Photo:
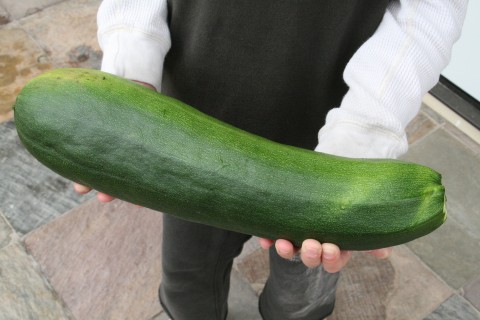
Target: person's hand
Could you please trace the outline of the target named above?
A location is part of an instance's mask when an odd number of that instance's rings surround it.
[[[295,248],[293,244],[289,241],[282,239],[274,241],[270,239],[260,238],[259,240],[262,248],[267,249],[275,244],[275,248],[279,256],[286,259],[291,259],[298,253],[302,261],[306,266],[311,268],[323,265],[324,270],[330,273],[335,273],[340,271],[348,262],[351,256],[351,251],[341,251],[337,245],[329,243],[325,243],[321,244],[319,241],[312,239],[308,239],[303,242],[301,248]],[[390,255],[392,248],[376,249],[367,252],[381,259],[385,259]]]
[[[92,189],[88,187],[74,182],[73,189],[74,187],[74,191],[80,194],[85,194],[89,193]],[[110,202],[116,198],[104,193],[98,192],[97,197],[99,201],[104,202]],[[156,88],[150,84],[143,82],[135,80],[132,80],[132,81],[155,91],[156,91]]]
[[[85,194],[89,193],[92,189],[88,187],[74,182],[74,186],[73,184],[74,191],[80,194]],[[97,195],[97,199],[102,202],[110,202],[116,198],[104,193],[98,192]]]

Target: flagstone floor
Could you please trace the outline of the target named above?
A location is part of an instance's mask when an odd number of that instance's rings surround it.
[[[99,203],[93,195],[81,196],[74,193],[70,182],[49,171],[29,155],[18,140],[11,106],[26,81],[46,70],[62,67],[99,68],[101,53],[96,40],[96,13],[100,0],[0,0],[0,319],[65,319],[88,320],[95,319],[134,320],[167,319],[158,302],[157,291],[161,278],[161,246],[162,224],[161,213],[116,200],[108,204]],[[397,247],[389,260],[377,260],[365,254],[356,253],[341,275],[335,312],[329,319],[432,319],[480,319],[480,271],[480,146],[425,104],[408,129],[410,149],[403,159],[430,166],[442,173],[447,190],[449,218],[443,227],[427,236]],[[268,255],[260,248],[255,238],[247,243],[241,256],[236,259],[232,275],[229,320],[260,319],[257,309],[257,298],[268,275]]]

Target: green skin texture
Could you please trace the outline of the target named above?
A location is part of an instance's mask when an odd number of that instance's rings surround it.
[[[304,239],[316,239],[323,243],[335,243],[343,250],[368,250],[401,244],[430,233],[446,221],[445,193],[440,174],[427,167],[397,160],[344,158],[280,144],[246,132],[206,115],[179,101],[155,92],[125,79],[94,70],[78,69],[56,69],[31,80],[18,96],[14,109],[17,132],[26,149],[43,164],[64,177],[126,201],[192,221],[238,232],[273,239],[288,239],[299,247]]]

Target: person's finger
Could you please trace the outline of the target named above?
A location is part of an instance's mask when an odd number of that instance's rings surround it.
[[[98,200],[101,202],[110,202],[115,199],[115,198],[107,194],[99,192],[97,195]]]
[[[388,258],[391,254],[394,248],[390,247],[389,248],[385,248],[368,251],[367,252],[372,255],[379,259],[384,259]]]
[[[90,189],[89,187],[76,183],[73,184],[74,191],[80,194],[85,194],[91,191],[91,187]]]
[[[156,91],[156,88],[152,85],[148,83],[137,80],[132,80],[132,81],[137,83],[150,89],[154,91]]]
[[[278,239],[275,243],[275,247],[277,252],[279,256],[286,259],[290,259],[294,257],[296,250],[292,243],[290,241],[282,239]]]
[[[270,239],[264,238],[259,238],[259,242],[261,247],[264,249],[269,249],[274,243],[274,241]]]
[[[324,270],[330,273],[335,273],[340,271],[348,262],[351,256],[351,251],[341,251],[337,245],[327,243],[322,245],[322,262]]]
[[[303,241],[302,246],[300,252],[301,260],[306,266],[311,268],[319,266],[323,262],[321,261],[322,255],[322,251],[323,249],[321,244],[318,240],[308,239]]]

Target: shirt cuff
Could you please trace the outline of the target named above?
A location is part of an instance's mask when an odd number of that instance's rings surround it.
[[[157,91],[161,92],[161,83],[164,59],[169,49],[170,44],[160,38],[156,38],[150,35],[134,29],[124,29],[120,28],[98,36],[103,52],[103,56],[101,70],[113,74],[129,79],[144,82],[153,85]]]
[[[340,156],[354,158],[397,158],[408,151],[408,144],[406,134],[400,135],[396,134],[381,127],[373,126],[354,121],[343,120],[326,124],[319,132],[319,142],[314,151]]]

